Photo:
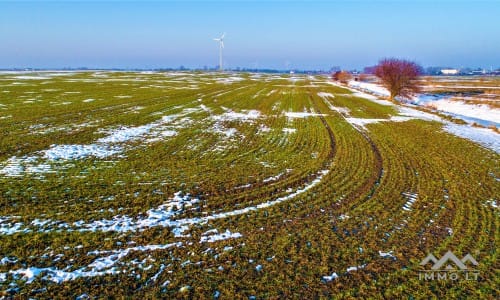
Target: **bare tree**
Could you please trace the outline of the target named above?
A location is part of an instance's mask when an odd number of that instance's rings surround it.
[[[336,81],[340,81],[340,82],[345,84],[350,80],[352,79],[352,75],[349,72],[345,71],[337,71],[332,75],[332,79]]]
[[[390,93],[390,99],[394,100],[397,95],[408,99],[412,94],[416,93],[420,90],[416,81],[422,72],[422,67],[414,62],[406,60],[393,58],[387,58],[380,61],[378,65],[375,68],[375,74],[382,81],[382,85],[388,89]]]

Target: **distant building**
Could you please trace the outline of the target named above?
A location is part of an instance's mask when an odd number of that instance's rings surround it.
[[[459,74],[459,70],[457,69],[441,69],[441,74],[446,75],[457,75]]]
[[[475,70],[471,71],[471,75],[483,75],[487,73],[486,70],[482,69],[478,70]]]

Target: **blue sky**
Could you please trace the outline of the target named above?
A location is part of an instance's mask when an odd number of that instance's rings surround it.
[[[0,68],[23,67],[59,68],[64,67],[114,67],[137,68],[176,67],[181,65],[192,67],[215,66],[218,62],[218,44],[212,39],[226,31],[224,59],[226,67],[329,69],[332,65],[355,69],[374,64],[382,57],[400,57],[414,60],[425,66],[437,65],[442,66],[500,67],[500,1],[453,1],[449,0],[391,1],[346,0],[341,1],[81,1],[0,1]]]

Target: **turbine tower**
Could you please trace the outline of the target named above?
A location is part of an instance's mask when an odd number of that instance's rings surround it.
[[[220,71],[223,71],[223,62],[222,53],[224,46],[223,40],[225,35],[225,33],[224,32],[220,38],[214,38],[214,40],[219,42],[219,67]]]

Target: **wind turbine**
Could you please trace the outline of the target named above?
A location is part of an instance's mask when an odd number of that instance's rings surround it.
[[[223,71],[223,65],[222,52],[224,47],[224,43],[223,41],[225,34],[224,32],[220,38],[214,38],[214,40],[219,42],[219,67],[220,71]]]

